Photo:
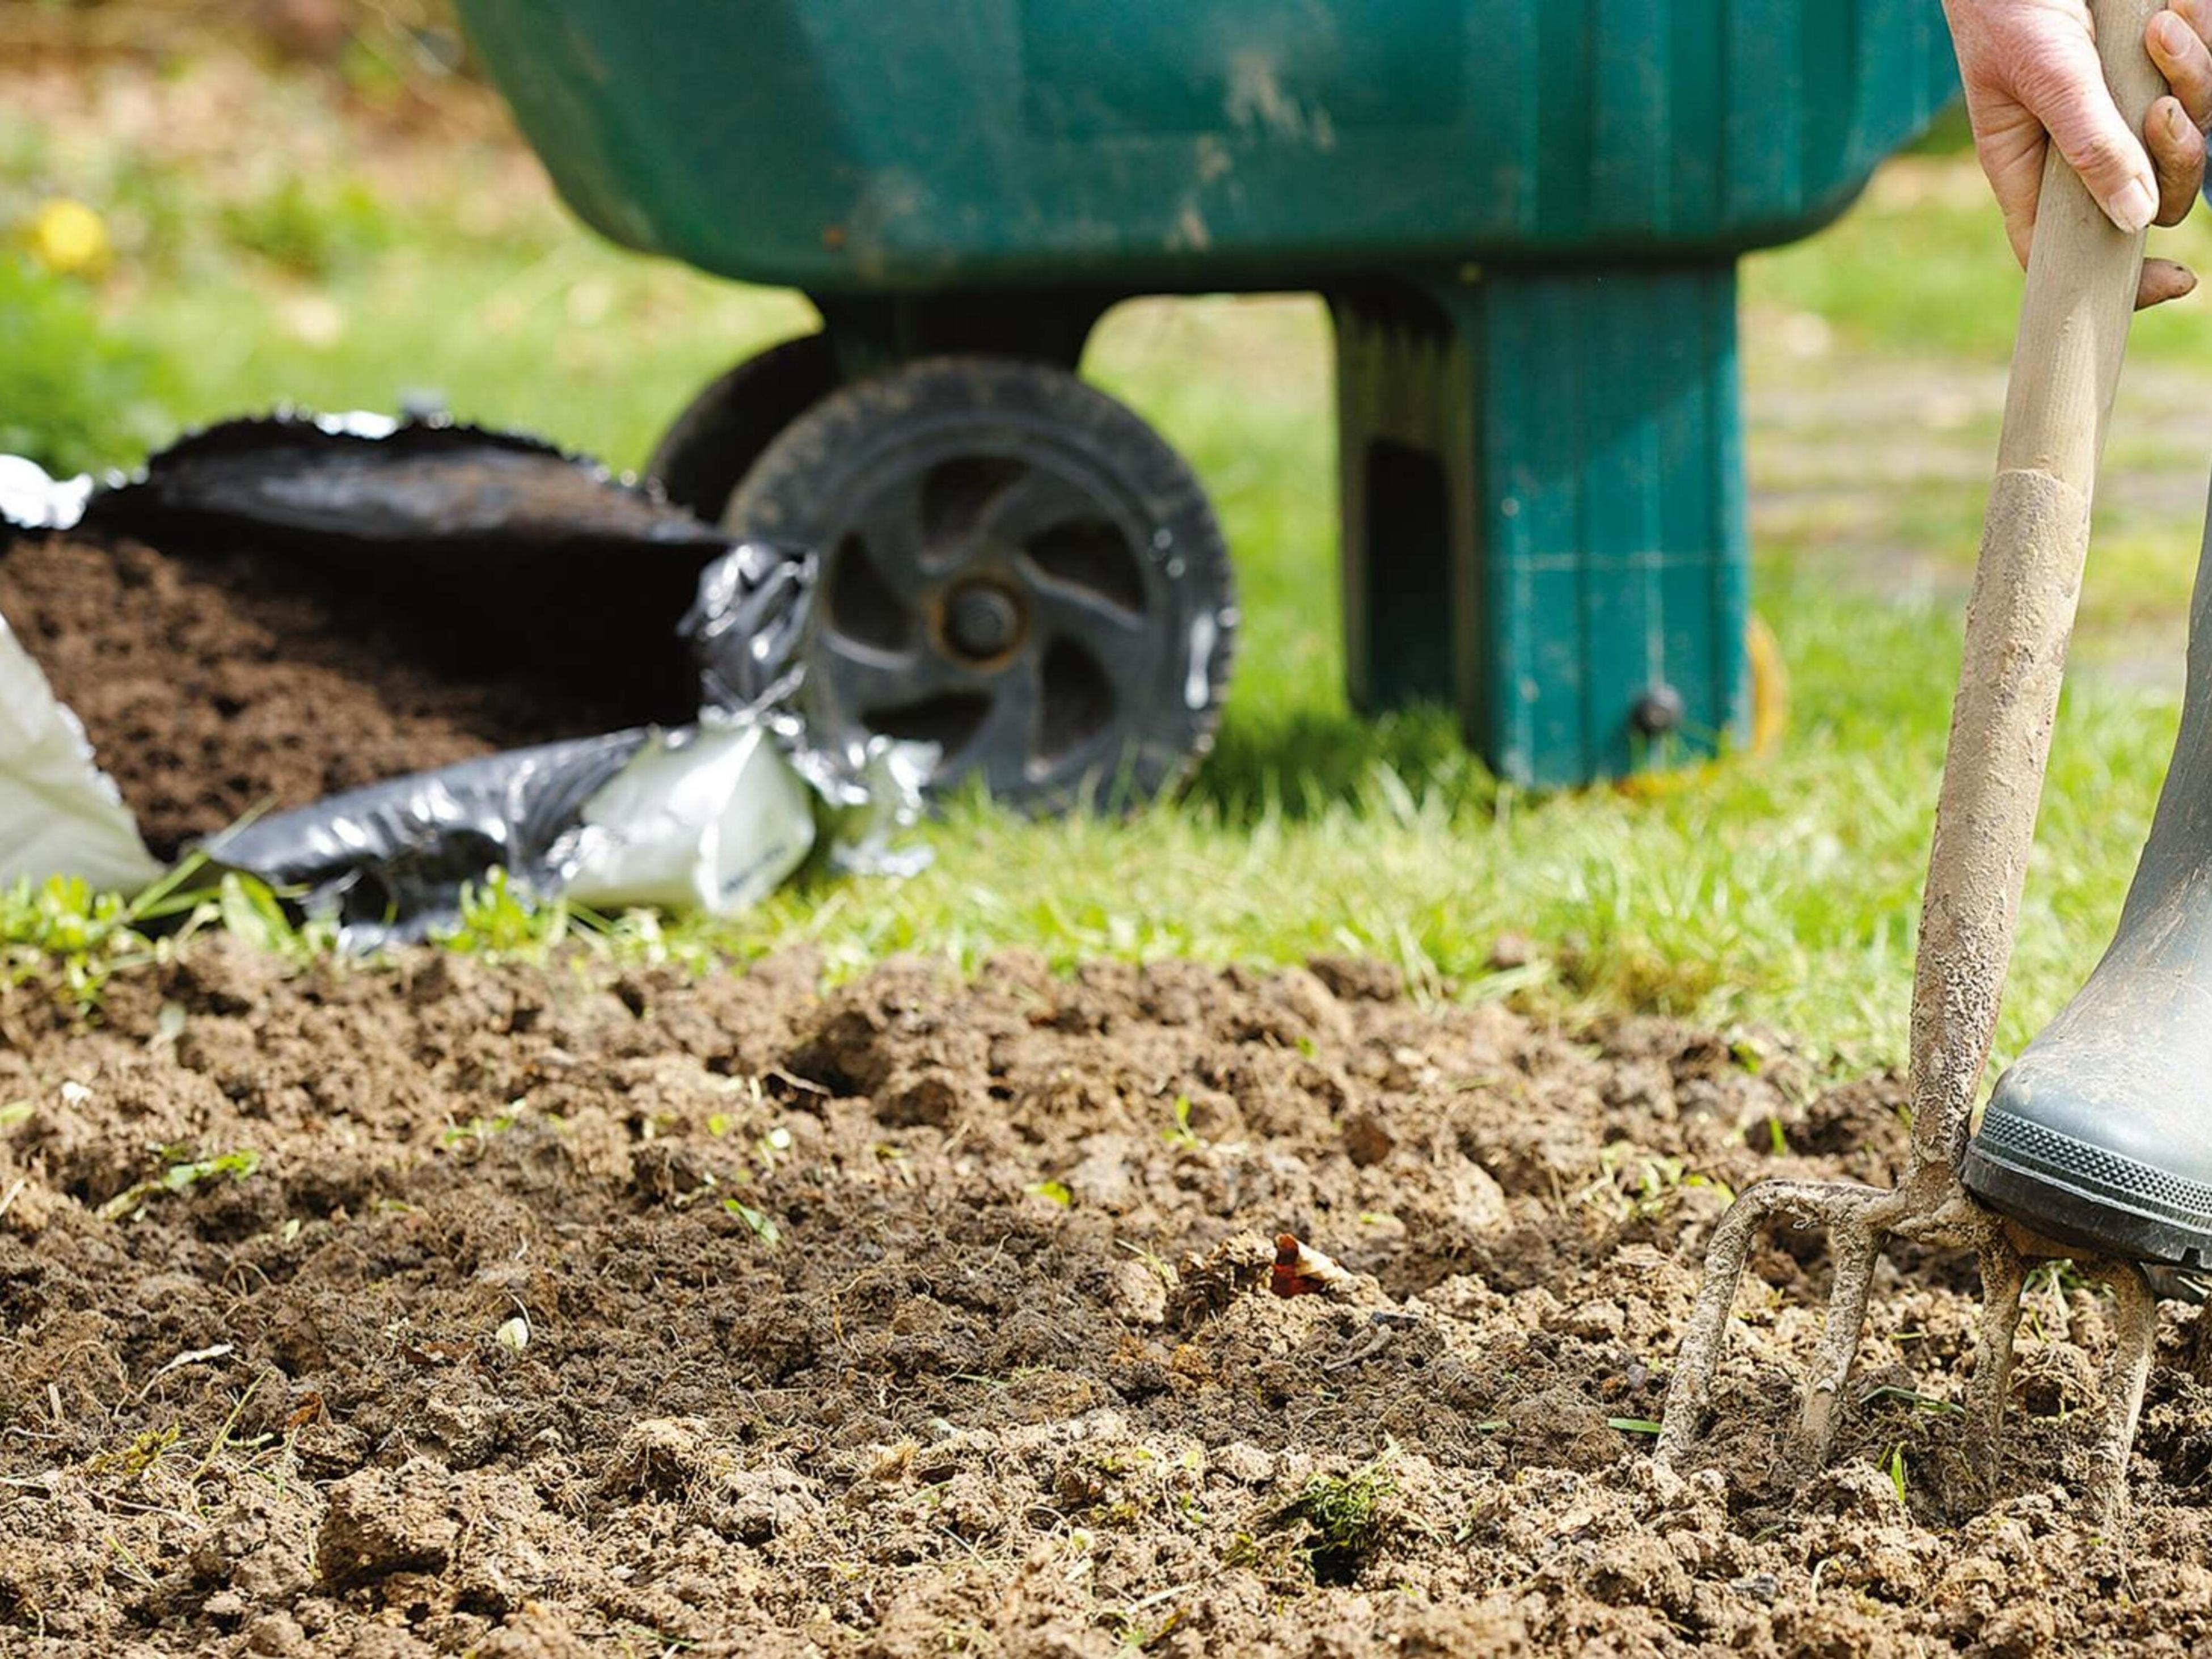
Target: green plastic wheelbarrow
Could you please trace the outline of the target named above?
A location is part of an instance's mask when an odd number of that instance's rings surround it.
[[[568,203],[607,237],[735,278],[804,289],[825,324],[723,374],[674,422],[651,469],[675,498],[741,531],[816,544],[827,565],[810,652],[810,716],[834,730],[929,738],[942,745],[939,783],[980,773],[994,793],[1048,806],[1166,787],[1204,750],[1224,694],[1236,620],[1227,550],[1198,481],[1141,420],[1074,377],[1089,330],[1118,301],[1152,292],[1312,290],[1327,296],[1338,333],[1344,614],[1351,697],[1362,710],[1444,701],[1494,770],[1524,785],[1568,785],[1711,753],[1746,734],[1750,712],[1734,264],[1743,252],[1802,236],[1843,210],[1880,160],[1920,131],[1955,86],[1937,0],[459,0],[471,40]]]

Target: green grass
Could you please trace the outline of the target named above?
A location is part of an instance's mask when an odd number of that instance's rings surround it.
[[[1033,947],[1060,965],[1101,954],[1293,963],[1315,951],[1366,951],[1398,963],[1423,987],[1778,1024],[1862,1065],[1901,1054],[1914,920],[1957,651],[1956,584],[1970,563],[1994,415],[1983,409],[1939,434],[1959,454],[1953,470],[1894,486],[1854,461],[1881,443],[1914,459],[1924,443],[1917,414],[1796,438],[1760,412],[1831,388],[1987,382],[2007,353],[2019,277],[1966,159],[1917,157],[1828,235],[1751,263],[1745,283],[1758,600],[1793,671],[1796,720],[1784,747],[1646,794],[1605,789],[1538,798],[1496,787],[1434,713],[1363,723],[1344,704],[1334,567],[1334,488],[1326,319],[1311,302],[1211,301],[1130,306],[1107,319],[1087,369],[1158,423],[1204,476],[1237,550],[1245,618],[1235,687],[1218,745],[1185,803],[1120,822],[1028,823],[969,801],[924,831],[938,861],[909,882],[803,880],[737,923],[622,921],[612,948],[697,956],[816,942],[841,974],[902,950],[972,963],[1004,946]],[[318,100],[288,82],[240,106],[246,131],[149,157],[58,122],[0,114],[0,228],[51,195],[82,196],[115,228],[115,270],[67,301],[44,373],[58,381],[82,349],[87,316],[102,349],[143,369],[131,395],[74,413],[50,453],[129,461],[144,443],[144,398],[164,429],[289,398],[325,407],[389,407],[406,392],[435,387],[462,416],[527,427],[633,466],[696,386],[756,346],[811,325],[803,301],[738,288],[605,247],[565,222],[495,146],[405,168],[381,152],[355,167]],[[2171,702],[2106,679],[2069,690],[2002,1042],[2013,1048],[2055,1009],[2103,945],[2172,740]],[[2093,652],[2127,655],[2155,623],[2166,650],[2196,542],[2193,436],[2178,422],[2116,432],[2115,461],[2182,488],[2113,495],[2084,609]],[[2137,360],[2193,366],[2212,358],[2203,307],[2142,324]],[[471,914],[473,944],[537,950],[553,930],[494,891]],[[295,130],[337,159],[307,176],[281,163]],[[1934,574],[1929,599],[1902,599],[1873,568]],[[1809,493],[1777,488],[1802,450],[1827,469]],[[1492,945],[1509,932],[1534,941],[1528,963],[1493,969]],[[1827,331],[1818,356],[1796,352],[1808,316]],[[211,167],[226,144],[276,161]],[[31,928],[36,904],[0,908]]]
[[[24,454],[59,476],[88,469],[164,432],[167,422],[154,394],[164,360],[152,347],[105,327],[90,295],[81,283],[46,272],[18,251],[0,247],[0,453]]]
[[[904,885],[792,889],[724,934],[750,948],[815,938],[844,969],[897,949],[951,953],[967,962],[1008,942],[1036,945],[1060,964],[1098,954],[1297,961],[1311,951],[1360,951],[1399,962],[1420,982],[1775,1024],[1873,1061],[1900,1053],[1912,927],[1942,741],[1950,626],[1945,617],[1836,605],[1778,574],[1770,582],[1809,708],[1782,756],[1744,763],[1650,800],[1602,791],[1538,799],[1492,791],[1462,763],[1422,769],[1390,763],[1406,728],[1385,729],[1364,763],[1335,776],[1292,770],[1294,799],[1265,781],[1243,789],[1232,764],[1207,777],[1189,805],[1127,823],[1030,826],[982,810],[962,811],[932,832],[938,866]],[[2029,897],[2005,1042],[2021,1042],[2087,969],[2116,909],[2170,737],[2170,715],[2132,698],[2077,692],[2069,701]],[[1267,731],[1290,724],[1284,710],[1240,715],[1235,765],[1269,766]],[[1534,962],[1501,972],[1490,967],[1492,942],[1510,930],[1535,939]],[[1882,665],[1881,685],[1856,684],[1869,664]]]

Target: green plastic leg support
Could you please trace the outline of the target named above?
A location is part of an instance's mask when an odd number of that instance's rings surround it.
[[[1526,786],[1565,787],[1707,756],[1747,729],[1746,562],[1732,264],[1612,270],[1502,270],[1335,295],[1343,483],[1345,609],[1351,697],[1366,713],[1425,701],[1452,703],[1468,741],[1500,776]]]

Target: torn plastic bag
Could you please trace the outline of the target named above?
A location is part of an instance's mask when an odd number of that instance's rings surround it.
[[[533,548],[584,541],[642,542],[695,548],[708,557],[728,543],[709,526],[590,459],[526,434],[490,430],[436,416],[400,419],[365,412],[328,415],[282,409],[266,416],[233,419],[187,434],[135,473],[54,479],[26,457],[0,455],[0,521],[23,531],[120,531],[163,543],[180,532],[322,538],[347,544],[422,547],[495,538],[522,558]]]
[[[699,676],[702,708],[775,720],[788,738],[798,738],[803,731],[794,708],[803,671],[801,645],[818,562],[811,554],[791,546],[749,542],[739,544],[702,569],[695,599],[678,623],[677,632],[690,648]]]
[[[811,554],[771,544],[739,544],[701,573],[696,599],[678,625],[698,670],[703,719],[739,717],[763,720],[775,731],[796,769],[820,798],[830,822],[831,864],[842,873],[908,877],[927,866],[931,855],[926,846],[897,844],[896,837],[919,820],[926,781],[935,769],[937,745],[875,737],[849,748],[822,742],[813,735],[797,710],[804,672],[802,646],[818,562]]]
[[[461,543],[495,542],[518,562],[529,562],[549,548],[592,543],[646,544],[695,550],[703,560],[728,547],[728,537],[643,487],[624,482],[599,463],[526,434],[494,431],[438,416],[397,420],[360,413],[325,416],[282,410],[270,416],[230,421],[192,433],[150,459],[138,476],[95,489],[82,515],[85,527],[164,538],[180,531],[307,538],[353,547],[432,548]]]
[[[596,907],[655,904],[730,915],[756,902],[799,866],[825,828],[838,868],[903,873],[921,867],[927,854],[894,848],[891,837],[917,818],[932,750],[878,741],[849,753],[814,744],[797,710],[802,656],[817,565],[793,548],[738,543],[593,463],[532,439],[429,420],[283,414],[211,428],[154,457],[135,478],[57,483],[28,465],[0,472],[1,507],[25,529],[125,532],[165,548],[260,546],[343,592],[363,617],[378,605],[405,613],[412,647],[443,659],[445,672],[529,669],[566,688],[595,677],[633,727],[604,737],[541,744],[385,782],[246,823],[204,845],[218,864],[264,877],[359,946],[422,936],[458,920],[462,888],[501,866],[528,890]]]
[[[251,873],[295,896],[308,916],[337,923],[342,943],[356,949],[422,938],[459,918],[463,889],[500,866],[527,892],[598,908],[649,905],[730,915],[761,901],[803,862],[816,840],[812,797],[761,724],[733,721],[666,732],[634,732],[516,750],[345,793],[304,808],[270,814],[212,839],[204,849],[219,866]]]
[[[932,864],[934,854],[925,843],[901,840],[923,814],[926,785],[936,770],[941,750],[934,743],[893,740],[872,737],[863,750],[824,766],[823,751],[803,750],[793,756],[793,766],[815,790],[829,819],[830,867],[840,874],[905,878],[920,873]]]
[[[535,887],[541,872],[556,868],[558,844],[580,822],[584,805],[644,746],[652,734],[640,731],[522,749],[342,793],[307,806],[266,814],[211,837],[202,848],[216,863],[258,876],[276,888],[295,893],[310,917],[336,922],[349,943],[420,937],[437,921],[458,916],[461,889],[498,865]]]
[[[106,891],[138,892],[155,879],[162,870],[142,843],[136,823],[112,781],[98,768],[82,729],[73,714],[56,699],[44,674],[0,617],[0,885],[59,875],[77,877]]]
[[[800,866],[817,842],[815,799],[764,726],[757,722],[712,720],[685,731],[668,732],[647,745],[585,805],[562,891],[574,902],[602,909],[641,905],[726,916],[761,902]]]
[[[97,484],[88,474],[64,479],[54,479],[35,463],[21,456],[0,454],[0,532],[9,530],[53,532],[70,530],[80,521]],[[4,545],[7,537],[0,532],[0,545]]]

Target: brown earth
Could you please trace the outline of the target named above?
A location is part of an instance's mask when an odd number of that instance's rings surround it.
[[[0,612],[48,676],[57,696],[76,713],[154,849],[163,856],[258,808],[301,805],[332,793],[511,747],[608,732],[648,719],[684,719],[688,677],[670,614],[635,619],[623,630],[630,664],[646,664],[643,686],[599,648],[553,634],[550,623],[575,621],[583,606],[518,617],[519,603],[477,573],[457,568],[441,588],[410,570],[408,581],[380,583],[301,556],[251,551],[163,553],[143,544],[28,538],[0,550]]]
[[[2172,1315],[2135,1463],[2132,1553],[2083,1532],[2075,1500],[2106,1315],[2094,1293],[2047,1277],[2031,1291],[2002,1492],[1978,1511],[1941,1399],[1959,1396],[1972,1306],[1960,1263],[1906,1259],[1887,1273],[1837,1466],[1793,1495],[1766,1481],[1826,1273],[1818,1238],[1788,1235],[1756,1256],[1705,1468],[1676,1476],[1651,1464],[1648,1431],[1723,1189],[1778,1171],[1886,1179],[1904,1150],[1893,1082],[1823,1090],[1788,1049],[1641,1019],[1563,1034],[1495,1006],[1417,1007],[1380,968],[1330,963],[1271,978],[1171,963],[1054,977],[1026,958],[1000,959],[965,988],[908,962],[824,995],[804,958],[694,981],[574,955],[539,968],[437,955],[293,970],[216,939],[114,983],[89,1030],[30,986],[0,995],[0,1652],[485,1653],[1206,1654],[2187,1652],[2212,1628],[2203,1494],[2212,1399],[2179,1367],[2187,1328]],[[1267,1235],[1292,1229],[1361,1274],[1343,1294],[1271,1295]]]

